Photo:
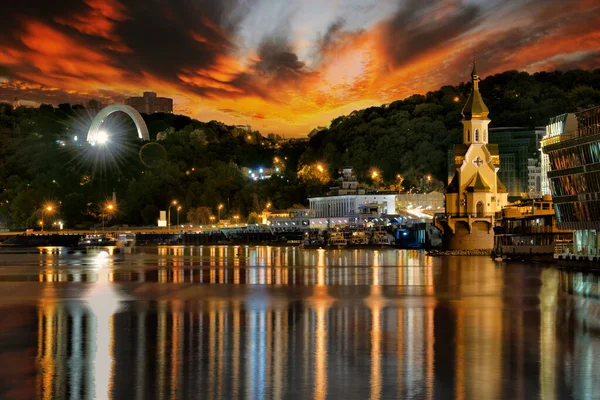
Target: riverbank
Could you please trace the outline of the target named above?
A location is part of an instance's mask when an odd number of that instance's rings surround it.
[[[473,249],[471,250],[430,250],[425,253],[429,256],[437,257],[446,256],[491,256],[493,250],[489,249]]]

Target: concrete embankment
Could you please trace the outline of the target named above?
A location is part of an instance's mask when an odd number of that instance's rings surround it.
[[[491,256],[492,250],[490,249],[471,249],[469,250],[429,250],[426,254],[430,256]]]

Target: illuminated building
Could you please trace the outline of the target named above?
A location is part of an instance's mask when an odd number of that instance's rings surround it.
[[[134,108],[139,112],[147,114],[160,113],[173,113],[173,98],[157,97],[156,93],[152,92],[144,92],[142,97],[130,97],[125,100],[125,104]]]
[[[573,252],[585,258],[597,256],[600,245],[600,239],[598,233],[600,229],[600,107],[595,107],[576,113],[577,129],[558,131],[555,135],[545,138],[542,144],[543,151],[549,156],[550,169],[548,173],[554,204],[558,219],[558,228],[574,230],[574,245]]]
[[[577,129],[577,120],[574,113],[570,113],[566,114],[562,114],[558,116],[550,118],[549,124],[546,127],[546,133],[543,139],[545,140],[554,137],[558,136],[566,132],[570,132]],[[543,195],[551,195],[550,184],[548,176],[548,172],[551,171],[549,157],[549,155],[540,150],[541,156],[541,190]]]
[[[262,223],[270,226],[272,230],[286,230],[295,228],[302,229],[308,229],[310,225],[310,218],[315,214],[313,210],[307,209],[292,208],[287,210],[271,210],[273,211],[265,210],[262,214]]]
[[[361,216],[378,216],[395,213],[398,196],[398,192],[368,191],[363,187],[359,186],[353,172],[352,167],[343,167],[341,171],[341,176],[339,179],[339,186],[331,187],[332,193],[329,195],[309,198],[309,207],[315,215],[311,220],[311,228],[327,229],[330,225],[348,224],[349,222],[358,223],[362,223],[364,218]]]
[[[479,76],[474,67],[472,72],[473,90],[462,111],[463,143],[454,145],[454,161],[453,168],[455,172],[446,192],[445,213],[436,215],[435,224],[444,233],[444,246],[450,249],[493,249],[494,235],[492,228],[497,214],[507,202],[507,190],[498,177],[500,158],[497,145],[488,144],[489,111],[479,91]]]
[[[536,179],[540,180],[539,161],[539,153],[540,143],[545,131],[543,127],[533,129],[520,127],[498,127],[489,129],[489,143],[497,145],[502,167],[498,173],[498,177],[506,187],[509,196],[536,197],[540,197],[540,190],[536,190]],[[541,188],[541,181],[537,186]]]

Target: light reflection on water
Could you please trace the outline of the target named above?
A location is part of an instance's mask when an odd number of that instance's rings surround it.
[[[237,247],[215,246],[140,248],[121,253],[115,250],[105,263],[97,263],[97,250],[85,254],[43,253],[0,255],[0,398],[268,398],[478,398],[594,398],[600,391],[600,293],[598,275],[514,264],[497,264],[486,258],[430,258],[416,251],[379,250],[305,251],[290,247]]]

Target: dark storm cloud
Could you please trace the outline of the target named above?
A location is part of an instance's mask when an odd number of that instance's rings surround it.
[[[394,16],[384,24],[382,44],[391,60],[398,66],[408,63],[420,55],[441,46],[471,29],[475,24],[481,12],[480,8],[473,5],[464,5],[461,1],[454,3],[443,2],[438,0],[409,0],[400,2],[400,7]]]
[[[127,1],[127,13],[133,18],[117,26],[116,33],[122,40],[123,44],[132,50],[131,54],[125,53],[115,56],[123,68],[145,71],[168,81],[178,81],[177,75],[183,70],[193,70],[207,67],[215,63],[218,55],[232,50],[235,46],[234,37],[243,13],[236,16],[233,12],[237,2],[233,0],[199,0],[195,1],[183,0],[159,0],[151,2],[143,1]]]
[[[319,49],[321,52],[325,51],[331,47],[336,43],[338,38],[343,31],[343,29],[346,23],[343,18],[338,18],[328,26],[327,30],[320,40],[319,43]]]
[[[0,7],[2,18],[0,33],[0,40],[1,46],[19,47],[22,46],[19,35],[22,29],[22,26],[24,18],[53,23],[55,18],[89,11],[90,7],[85,3],[80,0],[62,0],[58,1],[36,0],[25,0],[21,1],[7,1]]]
[[[285,81],[302,75],[305,71],[305,63],[301,62],[298,57],[293,51],[287,38],[275,36],[265,38],[261,43],[258,50],[259,60],[254,67],[256,71],[265,76],[276,81]]]

